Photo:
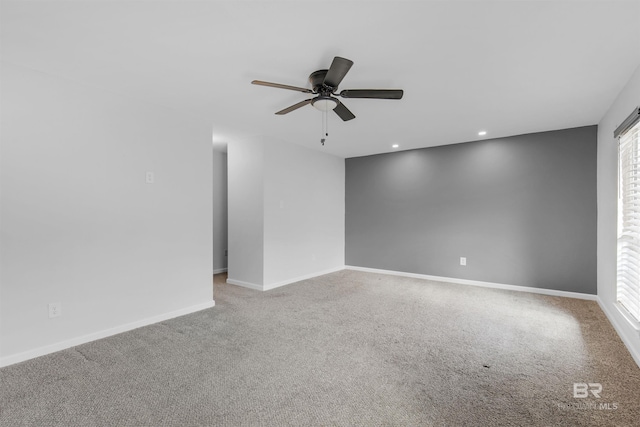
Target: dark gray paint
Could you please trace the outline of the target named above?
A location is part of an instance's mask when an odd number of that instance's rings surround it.
[[[348,159],[346,165],[346,265],[592,294],[596,294],[596,160],[597,126],[584,127]],[[460,257],[467,257],[467,267],[460,266]]]

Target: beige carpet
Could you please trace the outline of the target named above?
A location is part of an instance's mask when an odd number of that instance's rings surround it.
[[[524,426],[637,426],[640,419],[640,371],[595,302],[472,287],[349,271],[342,271],[262,293],[222,283],[215,283],[216,307],[1,369],[0,426],[185,426],[194,425],[265,426],[293,425]],[[601,397],[573,398],[574,383],[601,383]]]

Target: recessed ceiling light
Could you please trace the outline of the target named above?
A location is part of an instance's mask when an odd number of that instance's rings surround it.
[[[400,146],[398,144],[394,144],[393,143],[392,148],[397,148]]]
[[[485,131],[479,131],[478,134],[480,136],[484,136],[488,133]]]

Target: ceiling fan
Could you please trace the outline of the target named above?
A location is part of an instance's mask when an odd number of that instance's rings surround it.
[[[256,80],[250,82],[254,84],[297,91],[317,95],[274,113],[278,115],[283,115],[309,104],[321,111],[325,112],[332,110],[344,121],[354,119],[355,115],[336,97],[349,98],[394,99],[401,99],[403,95],[403,90],[397,89],[348,89],[336,92],[339,85],[353,64],[351,60],[336,56],[328,70],[324,69],[313,72],[309,77],[312,89]]]

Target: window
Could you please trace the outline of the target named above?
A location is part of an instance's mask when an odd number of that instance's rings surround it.
[[[617,301],[634,320],[640,323],[640,108],[636,108],[633,114],[627,118],[614,134],[619,140],[618,195],[618,226],[617,249]]]

